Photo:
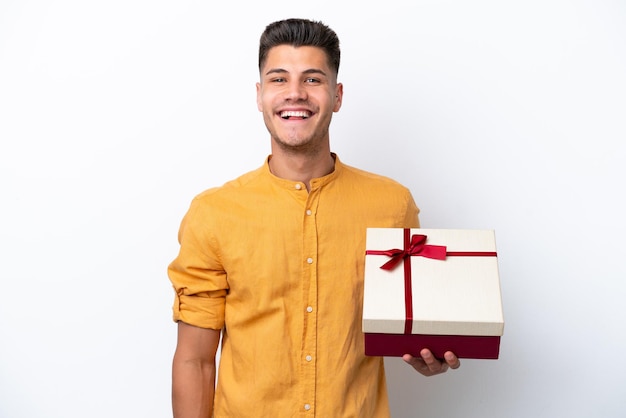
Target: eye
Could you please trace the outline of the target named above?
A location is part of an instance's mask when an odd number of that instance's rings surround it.
[[[320,82],[320,80],[316,78],[310,77],[305,79],[305,83],[311,84],[315,84]]]
[[[287,80],[286,79],[281,77],[277,77],[270,80],[271,83],[283,83]]]

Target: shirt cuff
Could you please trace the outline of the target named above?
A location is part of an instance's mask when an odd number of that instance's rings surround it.
[[[222,329],[224,325],[225,290],[220,290],[201,295],[196,295],[190,296],[179,294],[176,295],[173,307],[173,320],[177,322],[181,321],[191,325],[203,328],[218,329]]]

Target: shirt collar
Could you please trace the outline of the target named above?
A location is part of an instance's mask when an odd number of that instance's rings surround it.
[[[331,153],[335,161],[334,171],[322,177],[312,179],[310,185],[312,190],[320,188],[335,180],[340,175],[344,168],[343,164],[335,153]],[[269,166],[269,160],[272,155],[268,155],[265,160],[263,170],[267,176],[269,176],[274,183],[290,190],[298,189],[298,184],[302,189],[306,188],[303,182],[294,181],[278,177],[271,173]]]

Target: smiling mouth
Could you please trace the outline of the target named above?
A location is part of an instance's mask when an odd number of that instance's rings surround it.
[[[295,119],[308,119],[311,115],[311,113],[307,111],[284,111],[280,113],[280,117],[286,120]]]

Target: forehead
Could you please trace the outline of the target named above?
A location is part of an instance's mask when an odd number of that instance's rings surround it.
[[[312,69],[318,69],[329,75],[331,74],[326,54],[322,48],[310,46],[303,46],[295,47],[291,45],[279,45],[270,49],[267,55],[267,58],[261,71],[263,76],[269,71],[274,71],[278,69],[295,73],[309,71]]]

